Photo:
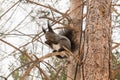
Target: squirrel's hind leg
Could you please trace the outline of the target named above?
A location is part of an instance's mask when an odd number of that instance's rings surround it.
[[[56,55],[56,57],[61,59],[66,58],[68,57],[65,55]],[[63,48],[61,48],[57,51],[60,52],[65,51],[65,49]]]
[[[66,56],[56,55],[56,57],[61,59],[68,58]]]

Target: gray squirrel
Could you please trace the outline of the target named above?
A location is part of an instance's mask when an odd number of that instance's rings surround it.
[[[75,47],[73,43],[75,42],[72,40],[72,36],[73,30],[71,29],[67,29],[67,28],[61,31],[60,30],[60,34],[56,34],[51,27],[49,23],[49,20],[48,22],[48,26],[47,24],[48,28],[48,31],[46,31],[42,26],[42,29],[45,35],[46,41],[45,42],[52,50],[53,48],[53,52],[58,52],[65,51],[65,48],[64,50],[63,46],[68,49],[68,50],[73,51]],[[56,57],[61,58],[66,58],[66,56],[56,55]]]

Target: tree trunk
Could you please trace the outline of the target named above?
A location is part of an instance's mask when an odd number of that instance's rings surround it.
[[[84,50],[83,63],[82,65],[78,65],[81,64],[77,62],[75,58],[71,57],[70,58],[70,63],[68,64],[67,79],[68,80],[110,80],[110,63],[111,45],[111,14],[110,10],[111,2],[110,0],[88,0],[87,3],[87,9],[86,26],[87,24],[85,31],[85,39]],[[81,61],[81,55],[80,57],[79,55],[83,54],[79,52],[81,52],[81,44],[82,24],[83,7],[83,3],[82,0],[71,0],[70,11],[70,15],[72,22],[72,26],[78,30],[75,36],[74,37],[76,41],[76,42],[79,46],[75,52],[74,51],[74,55],[75,55],[79,56],[79,58]]]
[[[87,11],[86,23],[85,38],[84,55],[84,61],[83,65],[84,71],[83,69],[84,73],[84,80],[110,80],[110,62],[111,46],[111,14],[110,10],[111,2],[110,0],[88,0],[87,4],[88,8],[87,9],[88,13]]]
[[[75,42],[76,42],[77,46],[76,44],[77,48],[76,46],[76,51],[72,53],[75,55],[81,57],[78,55],[81,55],[80,50],[79,52],[81,45],[81,39],[82,35],[81,37],[82,31],[82,22],[83,14],[82,16],[83,12],[83,4],[82,0],[70,0],[70,10],[69,14],[71,21],[70,20],[71,25],[69,26],[72,26],[74,28],[75,32],[73,37]],[[79,80],[80,78],[80,71],[81,73],[80,69],[78,69],[77,65],[78,67],[78,61],[75,61],[77,60],[73,57],[71,55],[69,59],[70,63],[68,64],[67,73],[67,80]]]

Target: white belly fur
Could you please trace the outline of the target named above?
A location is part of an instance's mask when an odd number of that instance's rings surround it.
[[[61,48],[60,45],[61,44],[52,44],[53,48],[53,49],[58,50]]]

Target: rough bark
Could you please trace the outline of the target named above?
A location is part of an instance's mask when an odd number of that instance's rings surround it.
[[[85,37],[84,56],[84,65],[83,63],[84,67],[83,67],[84,69],[84,80],[110,80],[110,62],[111,46],[111,17],[110,19],[111,15],[110,8],[111,1],[109,0],[88,0],[87,4],[88,8],[87,9],[88,13],[87,11],[86,24]]]

